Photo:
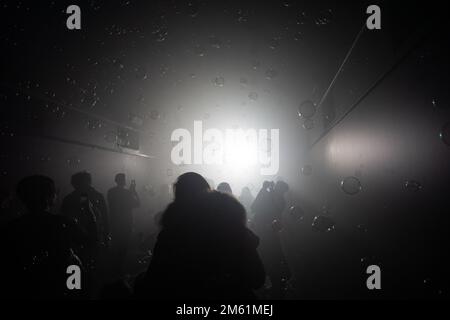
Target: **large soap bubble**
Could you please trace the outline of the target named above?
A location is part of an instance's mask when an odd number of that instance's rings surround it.
[[[298,109],[298,113],[300,117],[307,119],[308,119],[314,116],[316,112],[316,106],[312,101],[308,100],[301,103]]]
[[[313,221],[312,226],[313,230],[321,232],[329,232],[334,230],[336,225],[334,221],[334,220],[329,217],[323,216],[316,216]]]
[[[362,186],[361,183],[358,178],[354,177],[348,177],[341,181],[341,187],[344,192],[350,195],[354,195],[358,193],[362,190]]]

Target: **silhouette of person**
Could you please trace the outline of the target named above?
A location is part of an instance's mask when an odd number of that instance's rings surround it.
[[[226,182],[223,182],[219,184],[217,188],[217,191],[228,194],[232,195],[232,190],[230,185]]]
[[[251,214],[252,213],[251,208],[251,206],[255,199],[252,194],[249,188],[248,187],[244,187],[242,190],[240,195],[238,199],[244,207],[246,210],[247,214]],[[252,216],[250,216],[249,219],[252,219]]]
[[[174,186],[175,199],[166,209],[161,220],[161,230],[154,248],[154,254],[146,274],[139,282],[139,289],[135,288],[139,297],[159,299],[245,299],[254,298],[253,290],[263,285],[265,277],[264,268],[257,252],[258,238],[246,226],[246,217],[245,210],[237,200],[229,195],[215,191],[211,191],[207,181],[201,176],[195,173],[187,173],[180,176]]]
[[[125,188],[126,184],[126,176],[122,173],[118,173],[115,177],[116,186],[108,190],[107,197],[109,208],[109,217],[111,233],[111,239],[114,258],[114,266],[116,266],[118,275],[123,275],[124,264],[128,249],[129,242],[133,231],[133,209],[140,207],[140,201],[135,188],[136,185],[133,179],[128,190]]]
[[[254,224],[255,232],[261,238],[260,253],[265,267],[271,282],[271,298],[279,299],[283,297],[283,287],[290,275],[282,249],[279,232],[282,228],[282,214],[286,206],[284,195],[289,190],[289,186],[284,181],[279,181],[275,184],[272,182],[265,181],[261,190],[258,194],[252,206],[252,210],[254,213]]]
[[[2,254],[1,273],[6,276],[2,279],[2,290],[8,294],[10,298],[59,299],[80,297],[82,291],[69,291],[66,286],[67,276],[66,271],[68,266],[73,265],[83,266],[73,250],[76,245],[88,244],[94,240],[91,238],[68,218],[50,213],[56,198],[54,182],[48,177],[36,175],[27,177],[20,181],[17,187],[17,196],[24,204],[26,208],[26,213],[20,217],[10,222],[0,233],[2,238],[0,245]]]
[[[109,227],[108,223],[106,202],[102,194],[92,187],[92,179],[90,173],[86,172],[78,172],[71,177],[71,181],[74,191],[65,197],[62,202],[61,209],[61,214],[71,219],[81,228],[89,233],[89,237],[95,240],[88,246],[84,246],[78,250],[80,253],[80,258],[85,262],[89,286],[93,289],[95,282],[95,276],[100,250],[100,246],[107,243],[109,238]],[[88,227],[93,224],[95,228]]]

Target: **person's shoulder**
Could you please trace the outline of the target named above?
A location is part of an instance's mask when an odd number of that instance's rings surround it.
[[[116,192],[117,192],[118,187],[116,186],[109,188],[107,192],[108,195],[112,194]]]
[[[92,197],[99,199],[101,198],[102,199],[104,198],[103,194],[94,188],[91,188],[89,192]]]
[[[260,240],[259,238],[254,232],[247,228],[245,228],[245,238],[248,245],[252,248],[257,248],[259,245]]]
[[[75,198],[76,196],[76,195],[75,191],[73,191],[63,197],[63,202],[69,201]]]
[[[233,207],[237,209],[241,209],[241,207],[244,211],[244,208],[237,198],[234,196],[226,193],[222,193],[217,191],[213,191],[209,194],[213,200],[217,201],[217,203],[223,206],[229,207]]]

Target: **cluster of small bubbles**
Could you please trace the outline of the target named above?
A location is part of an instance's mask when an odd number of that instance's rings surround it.
[[[332,11],[333,10],[329,9],[325,12],[319,17],[315,19],[315,24],[318,26],[322,26],[327,25],[331,22],[332,18]]]
[[[150,118],[153,120],[158,120],[161,116],[158,110],[151,110],[150,113]]]
[[[441,140],[448,146],[450,146],[450,122],[444,125],[441,131],[440,136]]]
[[[102,128],[102,122],[97,119],[89,119],[87,123],[87,128],[90,130],[94,130]]]
[[[255,92],[250,92],[248,96],[250,100],[255,101],[257,101],[258,97],[258,94]]]
[[[269,42],[269,48],[273,50],[277,49],[278,48],[280,43],[279,38],[272,38]]]
[[[223,87],[225,83],[225,79],[222,77],[217,77],[212,80],[212,81],[215,86],[219,87]]]
[[[167,66],[161,66],[159,72],[161,76],[164,76],[168,73],[169,69]]]
[[[322,216],[317,216],[313,218],[312,227],[314,231],[323,232],[330,232],[335,230],[335,222],[330,217]]]
[[[75,156],[68,158],[66,161],[67,164],[71,166],[75,166],[80,165],[81,161],[78,157]]]
[[[151,250],[149,250],[147,254],[142,257],[138,259],[138,264],[147,265],[150,263],[152,256]]]
[[[155,36],[155,40],[158,42],[162,42],[165,41],[168,35],[168,30],[166,27],[162,26],[158,27],[152,32]]]
[[[124,65],[123,61],[119,58],[114,58],[112,61],[113,65],[118,68],[120,69],[124,69]]]
[[[303,175],[308,176],[312,175],[313,170],[312,166],[308,165],[305,165],[301,170]]]
[[[296,41],[300,41],[302,38],[302,34],[299,30],[299,32],[296,32],[294,35],[294,40]]]
[[[240,23],[244,23],[248,21],[248,13],[243,11],[244,10],[240,9],[237,12],[238,18],[238,22]]]
[[[204,47],[200,45],[196,45],[194,48],[194,52],[196,55],[200,57],[204,57],[205,55],[205,49]]]
[[[360,181],[358,178],[354,177],[348,177],[341,181],[341,188],[346,194],[351,195],[355,195],[361,191],[362,190],[362,186]]]
[[[330,204],[328,203],[326,203],[326,204],[322,206],[321,211],[322,211],[322,215],[326,216],[330,216],[332,213],[332,208]]]
[[[306,22],[306,14],[305,12],[301,12],[298,17],[297,20],[297,25],[304,25]]]
[[[135,68],[134,70],[136,74],[136,79],[142,80],[144,81],[148,79],[148,75],[145,69],[146,68]]]
[[[117,143],[117,133],[113,131],[106,133],[104,136],[105,141],[109,143]]]
[[[284,7],[288,8],[292,7],[292,3],[289,1],[284,1],[283,4]]]
[[[406,181],[404,185],[406,190],[412,192],[416,192],[420,191],[423,187],[419,182],[412,180],[408,180],[410,181]]]
[[[188,14],[193,18],[197,17],[199,13],[199,7],[198,3],[194,2],[195,1],[190,1],[188,4]]]
[[[362,233],[367,233],[368,231],[367,227],[363,224],[358,224],[357,226],[357,230]]]
[[[20,155],[19,158],[20,161],[31,161],[32,157],[31,159],[31,156],[27,155]]]
[[[71,85],[76,85],[76,80],[69,77],[66,77],[66,82]]]
[[[437,106],[437,101],[434,99],[432,99],[432,102],[431,102],[434,108],[435,107]]]
[[[316,111],[316,106],[312,101],[308,100],[301,103],[298,109],[298,115],[302,118],[308,119],[313,117],[315,115]]]
[[[41,156],[40,159],[41,162],[49,162],[51,161],[51,157],[47,156]]]
[[[265,74],[266,79],[271,80],[275,78],[276,76],[277,78],[278,72],[276,70],[272,69],[268,69]]]
[[[96,11],[100,10],[101,8],[100,2],[99,4],[97,1],[90,1],[90,5],[93,10]]]
[[[289,210],[290,217],[294,220],[297,221],[303,220],[304,216],[305,215],[303,209],[298,206],[291,206]]]
[[[208,41],[211,47],[218,49],[220,49],[222,45],[222,41],[217,37],[216,36],[213,36],[209,37]]]
[[[305,119],[302,126],[303,126],[304,129],[308,130],[312,130],[314,127],[314,121],[311,119]]]
[[[133,114],[129,114],[129,121],[134,125],[140,127],[144,124],[144,119],[141,117],[137,115]]]

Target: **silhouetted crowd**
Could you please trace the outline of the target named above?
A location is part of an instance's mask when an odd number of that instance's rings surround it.
[[[212,190],[209,183],[200,174],[188,173],[181,175],[173,186],[174,198],[164,211],[154,216],[159,231],[152,236],[139,239],[143,250],[149,253],[143,259],[148,270],[130,276],[126,269],[126,259],[133,234],[133,210],[140,206],[140,200],[136,190],[136,184],[133,180],[128,188],[125,174],[120,173],[115,176],[116,186],[108,190],[106,198],[92,186],[91,174],[79,171],[70,178],[74,190],[64,197],[59,214],[53,214],[57,191],[54,181],[48,177],[39,175],[26,177],[17,185],[16,194],[26,209],[23,214],[2,225],[0,233],[2,258],[1,271],[4,276],[2,288],[10,298],[61,299],[256,299],[261,297],[260,290],[267,282],[271,283],[269,297],[281,299],[290,272],[283,254],[279,233],[282,223],[282,213],[286,206],[284,196],[289,186],[283,182],[265,182],[255,199],[248,188],[244,188],[239,198],[234,197],[229,183],[220,183],[216,190]],[[81,284],[77,289],[68,285],[69,277],[68,266],[78,266],[81,271]],[[3,207],[2,216],[8,213]]]

